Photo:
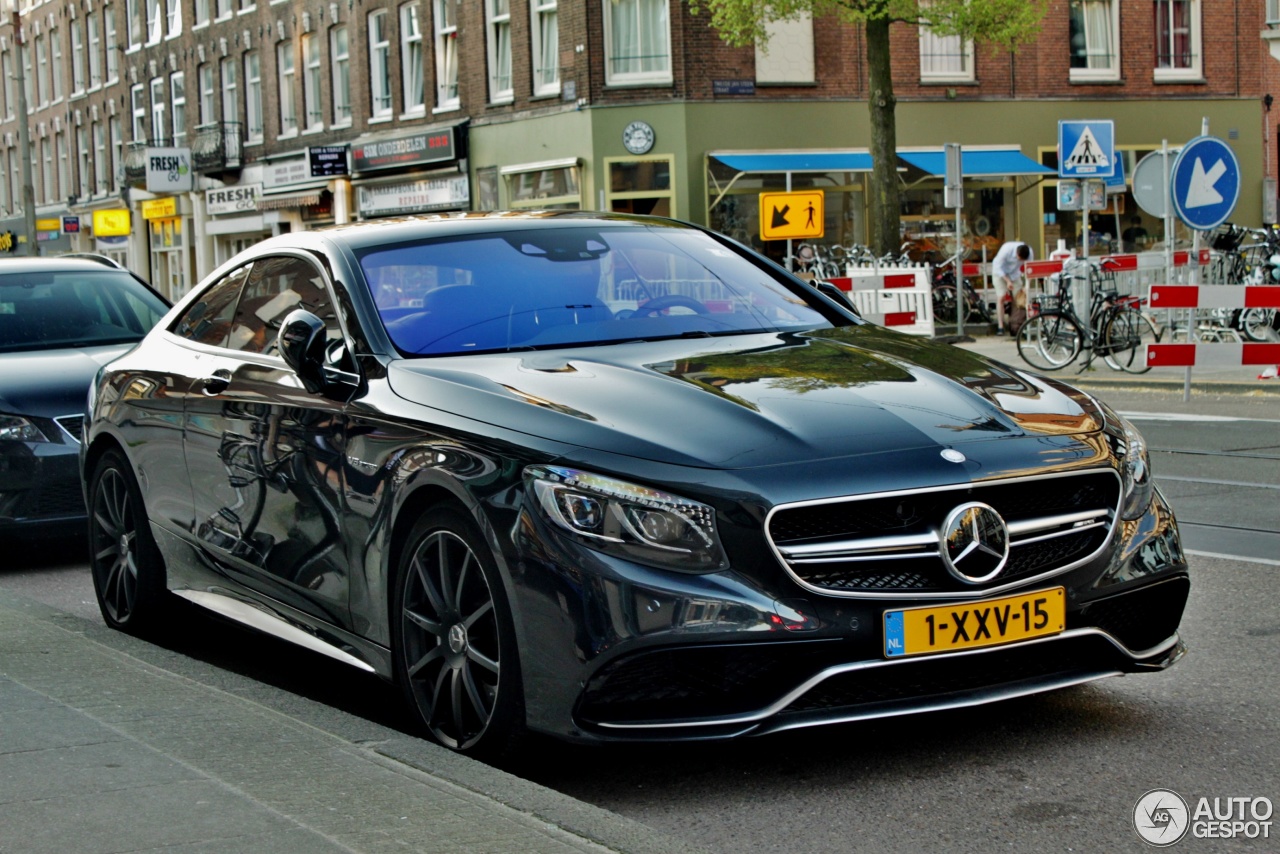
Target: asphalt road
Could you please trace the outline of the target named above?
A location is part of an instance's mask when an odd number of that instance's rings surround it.
[[[717,852],[1108,851],[1147,850],[1132,828],[1135,801],[1151,788],[1169,788],[1188,798],[1265,797],[1280,805],[1280,605],[1280,410],[1274,399],[1196,398],[1186,405],[1174,396],[1140,394],[1116,389],[1105,394],[1114,407],[1131,415],[1149,440],[1158,483],[1175,506],[1194,557],[1193,591],[1182,629],[1192,652],[1170,672],[1108,680],[1056,693],[973,709],[803,731],[727,744],[585,750],[547,741],[535,743],[518,774]],[[254,699],[336,733],[358,733],[361,719],[405,729],[397,692],[368,676],[260,636],[194,614],[190,633],[156,653],[165,666],[215,681],[220,670],[255,679]],[[99,620],[86,569],[75,546],[63,555],[27,553],[0,570],[0,586],[90,620]],[[1182,840],[1176,851],[1280,851],[1280,815],[1275,815],[1270,839]]]

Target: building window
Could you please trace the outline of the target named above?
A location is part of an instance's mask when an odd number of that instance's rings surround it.
[[[1199,79],[1201,75],[1200,26],[1200,0],[1154,0],[1156,47],[1155,77],[1156,81]]]
[[[35,76],[33,72],[32,53],[29,43],[24,42],[21,47],[21,59],[24,70],[24,93],[27,105],[27,111],[29,115],[35,112],[36,106],[34,91]]]
[[[172,111],[171,121],[173,145],[179,147],[186,146],[185,99],[185,72],[176,72],[170,75],[170,88]]]
[[[802,13],[792,19],[771,21],[765,24],[766,38],[755,47],[755,79],[757,83],[790,84],[811,84],[815,82],[814,69],[814,44],[812,14]]]
[[[208,24],[210,20],[210,0],[195,0],[194,7],[194,14],[193,29]]]
[[[136,84],[131,87],[130,93],[132,118],[132,140],[136,142],[147,142],[146,123],[146,112],[144,86],[140,84]]]
[[[90,183],[91,177],[91,153],[87,128],[82,126],[76,129],[77,142],[79,153],[79,193],[81,198],[87,198],[91,193]]]
[[[70,29],[71,37],[72,63],[71,61],[72,95],[82,94],[86,89],[85,68],[85,57],[82,27],[80,20],[76,19],[71,21]]]
[[[1114,0],[1071,0],[1069,11],[1070,78],[1074,81],[1103,80],[1118,80],[1120,71],[1118,48],[1118,11],[1119,3]]]
[[[321,54],[319,40],[310,34],[301,36],[301,43],[304,65],[303,93],[304,97],[304,118],[307,130],[320,130],[323,126],[323,119],[321,103]]]
[[[46,42],[44,37],[35,37],[35,47],[37,67],[37,80],[36,90],[38,102],[41,108],[48,106],[50,98],[50,77]]]
[[[533,73],[533,91],[535,95],[552,95],[560,92],[557,0],[531,0],[531,8],[533,19],[531,26]]]
[[[392,111],[390,83],[389,53],[390,45],[387,29],[387,10],[381,10],[368,15],[371,109],[373,119],[389,117]]]
[[[350,91],[350,76],[348,30],[346,26],[334,27],[330,35],[333,76],[333,123],[337,126],[350,125],[352,118]]]
[[[106,171],[108,160],[106,144],[106,136],[101,122],[95,122],[92,126],[92,133],[94,149],[94,185],[92,189],[93,193],[105,193],[107,189]]]
[[[935,33],[926,25],[920,25],[919,30],[920,72],[921,80],[927,82],[967,82],[974,80],[973,42],[958,35],[940,35]]]
[[[88,41],[88,82],[90,90],[99,88],[102,84],[102,48],[100,32],[100,21],[96,15],[88,14],[85,19]]]
[[[280,131],[280,136],[292,136],[297,134],[298,128],[294,94],[295,72],[295,65],[292,45],[291,41],[286,40],[277,45],[278,88]]]
[[[46,138],[40,141],[42,166],[41,170],[42,198],[43,202],[47,204],[55,201],[57,197],[53,182],[54,178],[52,144],[50,139]]]
[[[9,158],[11,173],[11,184],[13,195],[13,207],[14,211],[22,211],[24,202],[23,193],[23,186],[20,174],[20,159],[15,149],[9,151]]]
[[[233,15],[233,5],[232,0],[216,0],[216,20],[223,20],[229,18]]]
[[[146,12],[146,45],[158,44],[163,35],[163,17],[162,0],[144,0]]]
[[[108,121],[110,135],[112,164],[110,172],[111,177],[112,191],[118,191],[122,176],[119,168],[123,162],[123,140],[121,122],[119,116],[113,116]]]
[[[212,64],[208,63],[199,66],[197,71],[198,75],[199,95],[199,120],[201,124],[210,124],[217,121],[215,110],[215,89],[214,76]]]
[[[103,17],[106,60],[106,83],[112,83],[118,79],[117,32],[113,6],[108,6],[103,9]]]
[[[164,78],[153,78],[150,82],[151,116],[151,123],[152,139],[155,144],[164,144],[168,142],[165,120],[166,103]]]
[[[1268,26],[1274,27],[1280,24],[1280,0],[1266,0],[1266,22]]]
[[[13,71],[12,52],[6,49],[0,57],[0,71],[4,78],[4,95],[5,99],[4,112],[6,119],[10,120],[14,119],[15,105],[17,100],[16,93],[16,84]]]
[[[447,110],[459,108],[457,37],[455,3],[451,0],[435,0],[435,56],[436,62],[437,110]]]
[[[56,103],[62,100],[64,95],[63,88],[63,61],[61,43],[61,31],[55,28],[50,31],[51,66],[52,80],[52,91],[53,101]]]
[[[400,11],[402,79],[403,87],[403,111],[407,114],[421,114],[425,112],[425,64],[423,50],[423,43],[418,4],[413,3],[402,6]]]
[[[658,84],[671,82],[670,41],[668,0],[603,0],[606,37],[606,82],[610,84]]]
[[[166,8],[167,30],[167,37],[172,38],[180,34],[182,29],[181,0],[167,0]]]
[[[220,60],[222,91],[222,118],[225,123],[240,123],[238,96],[238,71],[237,60],[234,56]]]
[[[70,175],[70,164],[67,146],[67,135],[63,133],[57,133],[55,141],[56,149],[58,185],[66,191],[71,188]]]
[[[510,101],[513,95],[511,67],[512,63],[511,42],[510,0],[486,0],[487,20],[489,84],[489,97],[491,102]]]
[[[125,0],[126,24],[128,43],[130,50],[140,46],[142,41],[142,21],[139,9],[139,4],[143,0]]]
[[[260,56],[258,52],[254,51],[244,54],[246,89],[246,138],[248,142],[261,142],[264,136],[263,125],[263,112],[260,61]]]

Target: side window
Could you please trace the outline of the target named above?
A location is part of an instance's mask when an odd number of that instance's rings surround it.
[[[259,259],[253,266],[235,314],[227,346],[242,351],[274,355],[278,354],[276,338],[281,322],[294,309],[306,309],[325,321],[331,341],[340,337],[340,327],[323,279],[317,269],[302,259],[290,257]]]
[[[250,269],[248,264],[231,272],[210,288],[180,316],[172,328],[173,334],[200,343],[215,346],[225,346],[237,300]]]

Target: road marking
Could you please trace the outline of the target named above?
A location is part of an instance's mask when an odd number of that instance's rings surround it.
[[[1254,488],[1280,490],[1280,484],[1265,484],[1195,477],[1188,477],[1165,475],[1157,475],[1156,479],[1160,481],[1169,481],[1188,482]]]
[[[1162,421],[1175,422],[1203,422],[1207,423],[1226,422],[1241,422],[1280,423],[1280,419],[1255,418],[1174,413],[1121,412],[1122,417],[1132,420]]]
[[[1186,554],[1202,557],[1206,557],[1218,559],[1236,560],[1238,561],[1256,563],[1274,566],[1280,566],[1280,561],[1240,555],[1224,554],[1187,549]]]

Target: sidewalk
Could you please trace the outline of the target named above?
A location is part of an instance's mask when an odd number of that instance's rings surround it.
[[[1153,368],[1143,375],[1113,371],[1100,359],[1096,360],[1087,371],[1081,372],[1082,358],[1065,368],[1048,374],[1071,384],[1086,387],[1124,387],[1183,392],[1186,376],[1186,368]],[[1191,382],[1193,396],[1197,390],[1224,393],[1276,396],[1280,400],[1280,379],[1257,379],[1267,366],[1231,364],[1223,361],[1192,367]],[[960,340],[939,330],[938,340],[950,340],[956,346],[971,350],[1021,370],[1040,373],[1020,357],[1013,337],[975,334],[970,327],[966,340]]]
[[[0,591],[0,853],[17,854],[159,851],[323,854],[327,852],[479,852],[532,854],[611,851],[653,854],[694,850],[691,846],[639,824],[393,730],[361,720],[330,728],[375,736],[346,739],[248,699],[262,687],[236,674],[217,673],[218,688],[151,662],[165,662],[167,650]]]

